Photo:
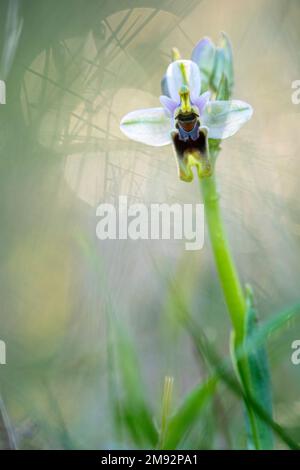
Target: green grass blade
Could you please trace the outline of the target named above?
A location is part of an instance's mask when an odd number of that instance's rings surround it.
[[[155,447],[158,441],[158,433],[152,419],[153,415],[150,404],[145,394],[140,373],[140,367],[138,362],[136,353],[130,340],[126,335],[125,330],[114,320],[114,359],[113,363],[119,380],[116,381],[119,387],[118,400],[115,399],[113,404],[116,408],[115,416],[120,420],[119,425],[124,426],[128,434],[136,445],[140,447]]]
[[[170,449],[168,450],[176,449],[193,426],[198,420],[202,410],[209,400],[215,393],[217,381],[217,377],[212,377],[203,384],[198,385],[185,399],[175,414],[169,419],[164,441],[163,449]]]
[[[272,419],[270,415],[251,394],[250,391],[246,395],[237,379],[235,374],[232,370],[231,362],[230,358],[223,360],[218,356],[205,337],[202,331],[198,334],[199,329],[195,321],[190,317],[186,317],[185,327],[189,333],[200,355],[203,347],[203,343],[205,343],[206,354],[213,371],[211,378],[219,378],[235,395],[248,403],[260,419],[264,421],[283,442],[291,449],[300,449],[300,447],[294,440],[285,430],[285,429]],[[241,351],[238,351],[237,354],[240,359],[241,356]],[[253,346],[253,341],[251,344],[251,349]]]
[[[0,395],[0,449],[5,450],[16,450],[17,448],[16,440],[14,432],[3,401]]]
[[[253,303],[252,293],[249,287],[247,298],[247,309],[245,325],[245,338],[244,343],[246,352],[237,361],[237,365],[245,393],[245,403],[248,449],[261,449],[268,450],[273,448],[273,435],[272,430],[266,421],[262,419],[256,414],[247,398],[250,395],[256,400],[268,415],[272,418],[272,406],[271,383],[267,354],[266,349],[264,344],[258,345],[255,349],[248,346],[259,330],[257,313]]]

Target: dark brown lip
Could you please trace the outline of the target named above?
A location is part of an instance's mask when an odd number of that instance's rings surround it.
[[[175,118],[183,122],[189,122],[194,120],[198,117],[195,113],[192,113],[188,114],[180,114]]]

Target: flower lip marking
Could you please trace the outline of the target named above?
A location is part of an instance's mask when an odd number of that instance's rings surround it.
[[[195,141],[198,139],[199,135],[199,131],[200,125],[197,119],[193,119],[195,120],[187,121],[178,121],[176,128],[178,129],[179,133],[179,138],[182,140],[186,141],[189,139]]]

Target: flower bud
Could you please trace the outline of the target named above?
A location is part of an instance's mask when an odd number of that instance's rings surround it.
[[[220,86],[224,87],[224,79],[227,87],[226,95],[229,96],[225,99],[229,99],[231,95],[234,81],[233,64],[232,50],[230,42],[226,34],[222,33],[221,39],[217,48],[209,38],[202,39],[195,47],[192,54],[192,60],[197,63],[200,70],[202,82],[202,92],[209,89],[218,94]]]

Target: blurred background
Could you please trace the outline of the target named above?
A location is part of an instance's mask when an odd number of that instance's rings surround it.
[[[233,138],[225,141],[216,166],[226,227],[241,277],[252,285],[262,321],[299,300],[300,258],[300,105],[291,104],[292,82],[300,78],[300,5],[298,0],[158,0],[25,0],[0,1],[0,79],[6,81],[6,105],[0,105],[0,240],[0,339],[7,343],[7,365],[0,367],[0,391],[19,448],[66,449],[133,448],[139,444],[115,415],[127,389],[122,382],[122,369],[130,377],[139,369],[139,374],[129,385],[129,403],[139,399],[134,395],[142,390],[155,422],[160,421],[164,376],[174,376],[173,408],[208,372],[197,356],[191,340],[175,314],[170,281],[216,351],[223,358],[229,355],[230,326],[207,238],[201,252],[185,252],[184,241],[99,241],[96,237],[96,207],[102,202],[117,203],[119,195],[127,195],[130,202],[201,202],[197,180],[190,184],[179,181],[172,147],[152,148],[126,139],[119,129],[121,116],[137,108],[159,106],[160,81],[171,59],[170,50],[176,45],[186,59],[202,36],[210,36],[216,43],[224,30],[232,40],[236,83],[233,97],[252,103],[254,118]],[[299,322],[268,343],[272,375],[275,419],[300,441],[300,366],[291,365],[291,341],[300,338]],[[180,445],[189,448],[238,448],[244,445],[241,403],[225,388],[219,401],[208,405],[196,428]],[[128,356],[117,351],[124,341]]]

